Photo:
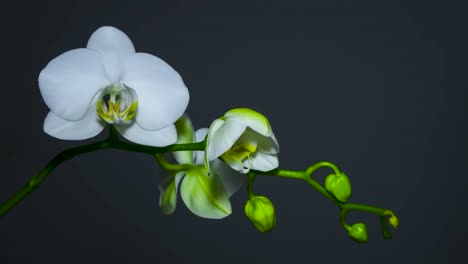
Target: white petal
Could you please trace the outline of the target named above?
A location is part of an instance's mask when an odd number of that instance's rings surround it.
[[[271,127],[268,120],[265,116],[260,113],[248,108],[237,108],[229,111],[224,115],[227,120],[231,119],[235,119],[243,123],[255,131],[265,136],[269,137],[272,132]]]
[[[270,137],[267,137],[260,135],[257,137],[258,147],[258,151],[259,151],[266,154],[275,154],[279,153],[279,145],[273,133],[272,134]]]
[[[99,134],[104,128],[105,124],[100,120],[96,120],[92,118],[88,118],[85,116],[82,120],[76,121],[68,121],[59,117],[50,111],[45,119],[43,128],[45,133],[56,138],[66,140],[82,140],[90,138],[95,136]]]
[[[250,169],[261,171],[265,171],[264,172],[272,170],[278,167],[279,164],[278,159],[276,155],[272,155],[266,154],[260,152],[256,152],[251,156],[251,160],[246,160],[245,162],[245,166],[250,167]]]
[[[124,84],[136,91],[138,99],[138,106],[136,120],[143,129],[154,130],[162,128],[174,123],[185,111],[187,107],[189,99],[189,93],[180,75],[170,66],[162,60],[152,55],[144,53],[135,53],[125,59],[125,73],[122,80]]]
[[[209,162],[217,158],[232,147],[233,145],[239,138],[247,128],[245,124],[234,119],[229,119],[223,122],[225,123],[218,122],[218,124],[214,124],[210,127],[209,136],[207,144],[206,153]],[[217,129],[213,132],[211,130],[215,128]],[[213,127],[214,125],[217,127]]]
[[[200,142],[204,140],[208,132],[208,128],[200,128],[195,132],[195,136],[196,142]],[[200,165],[204,163],[204,151],[195,151],[195,164]]]
[[[193,126],[191,121],[187,114],[184,114],[180,119],[176,121],[175,125],[177,132],[177,144],[193,143],[195,139],[195,134]],[[194,155],[192,151],[177,151],[172,153],[179,164],[193,164],[194,160]]]
[[[183,177],[186,173],[184,170],[183,172],[179,172],[175,175],[172,175],[166,179],[161,182],[158,186],[160,193],[159,201],[159,205],[161,209],[164,214],[171,214],[175,211],[176,207],[177,199],[178,187],[179,183]]]
[[[196,142],[200,142],[204,140],[208,132],[208,128],[202,128],[198,129],[195,133],[195,138]]]
[[[98,52],[86,49],[75,49],[64,53],[53,59],[41,72],[38,80],[41,93],[44,100],[47,105],[55,114],[64,119],[71,121],[79,121],[88,111],[89,105],[99,90],[109,85],[110,81],[107,79],[101,59],[101,57]]]
[[[211,144],[212,139],[217,132],[223,125],[225,121],[222,119],[217,119],[213,121],[209,128],[207,135],[207,140],[205,150],[204,159],[204,163],[207,162],[208,164],[204,164],[209,166],[208,158],[209,157],[211,158],[212,154],[213,150],[212,142]],[[209,152],[211,155],[211,156],[207,156]]]
[[[110,80],[114,82],[119,81],[123,75],[123,64],[124,60],[127,56],[135,53],[134,45],[127,35],[118,29],[110,26],[104,26],[95,31],[91,36],[86,48],[95,50],[101,53],[103,60],[106,73]]]
[[[99,134],[104,128],[106,124],[97,114],[96,107],[95,108],[98,97],[97,95],[93,101],[91,105],[87,114],[81,120],[77,121],[70,121],[63,119],[55,114],[51,110],[48,114],[44,122],[43,128],[45,133],[57,138],[67,140],[81,140],[90,138],[95,136]]]
[[[240,174],[222,161],[218,159],[211,162],[211,170],[214,176],[220,179],[224,187],[224,188],[230,198],[236,191],[237,191],[244,182],[245,176]]]
[[[115,125],[120,134],[127,139],[135,143],[144,145],[160,147],[170,145],[175,143],[177,139],[177,134],[175,126],[171,125],[165,128],[158,130],[146,130],[142,128],[134,121],[131,125]]]
[[[203,167],[197,167],[187,172],[186,176],[181,184],[181,196],[188,209],[193,213],[201,217],[213,219],[220,219],[230,215],[232,211],[230,202],[227,193],[226,193],[222,184],[217,178],[208,176]]]

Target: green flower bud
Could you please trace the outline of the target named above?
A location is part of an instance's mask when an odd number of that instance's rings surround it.
[[[251,222],[259,231],[263,233],[271,231],[276,225],[276,214],[275,209],[271,201],[267,197],[261,196],[257,196],[247,202],[244,208],[244,211],[246,215]]]
[[[367,243],[368,241],[368,234],[367,227],[362,223],[354,223],[350,228],[348,232],[348,235],[354,240],[359,243]]]
[[[351,185],[349,180],[347,176],[343,173],[339,173],[338,175],[334,174],[331,174],[326,177],[325,183],[325,187],[327,191],[334,195],[336,199],[342,202],[346,202],[350,196],[351,194]]]
[[[399,219],[394,215],[392,215],[389,219],[389,223],[391,224],[394,229],[396,229],[398,227],[399,223]]]

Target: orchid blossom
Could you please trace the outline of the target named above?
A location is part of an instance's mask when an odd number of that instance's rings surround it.
[[[203,166],[204,160],[204,155],[202,151],[190,152],[181,153],[176,151],[174,154],[176,159],[179,163],[192,164],[193,166],[187,171],[174,172],[159,185],[160,194],[159,203],[162,210],[165,214],[170,214],[174,212],[176,208],[178,188],[180,184],[180,189],[182,200],[190,211],[196,215],[205,218],[218,219],[223,218],[231,214],[231,205],[229,199],[239,188],[244,180],[244,177],[232,169],[220,160],[215,160],[211,162],[211,173]],[[190,121],[186,115],[181,120],[176,123],[179,134],[179,138],[178,142],[190,143],[192,136],[187,134],[193,133],[193,128]],[[206,136],[208,128],[197,129],[194,137],[196,142],[202,142]]]
[[[267,118],[261,114],[253,110],[246,108],[237,108],[229,111],[222,117],[214,121],[210,127],[208,134],[208,139],[206,151],[206,158],[208,162],[220,158],[230,165],[233,169],[243,173],[248,173],[250,169],[261,171],[269,171],[278,167],[278,159],[279,145],[272,131],[271,127]]]
[[[93,33],[88,41],[86,48],[73,49],[62,54],[50,61],[40,73],[39,78],[39,86],[43,98],[50,111],[44,122],[44,131],[48,134],[59,139],[76,140],[86,139],[98,135],[104,128],[106,123],[114,125],[122,136],[135,143],[153,146],[164,146],[175,143],[177,139],[176,129],[173,124],[184,112],[189,102],[189,93],[180,75],[170,66],[158,57],[145,53],[136,53],[132,42],[125,33],[113,27],[106,26],[100,28]]]

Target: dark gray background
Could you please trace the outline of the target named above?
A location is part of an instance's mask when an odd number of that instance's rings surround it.
[[[50,137],[42,132],[42,124],[48,110],[41,97],[37,84],[38,72],[53,58],[65,51],[84,46],[93,31],[104,24],[116,26],[128,34],[138,50],[154,54],[167,61],[183,76],[191,95],[188,112],[197,127],[204,127],[232,107],[250,107],[264,113],[270,120],[281,146],[280,163],[282,168],[302,169],[315,162],[326,159],[334,162],[349,175],[353,185],[352,201],[392,208],[402,220],[391,241],[381,239],[378,218],[364,214],[351,214],[348,221],[364,221],[369,225],[370,243],[363,245],[352,242],[338,223],[336,207],[303,182],[259,176],[255,189],[258,194],[267,195],[275,203],[278,216],[278,227],[269,234],[259,234],[243,215],[243,205],[247,197],[243,188],[233,197],[233,215],[220,221],[201,219],[191,214],[180,200],[176,214],[164,216],[157,206],[157,184],[162,174],[150,156],[109,150],[84,155],[62,164],[41,187],[0,221],[0,263],[324,263],[449,263],[466,256],[467,235],[467,160],[468,148],[466,59],[468,38],[465,6],[433,1],[198,1],[40,1],[4,4],[2,17],[1,148],[0,201],[7,199],[58,152],[71,146],[88,142],[65,142]]]

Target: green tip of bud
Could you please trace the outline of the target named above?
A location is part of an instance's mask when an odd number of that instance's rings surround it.
[[[394,215],[393,215],[389,218],[389,222],[391,226],[395,229],[399,226],[399,219]]]
[[[368,241],[368,234],[367,227],[362,223],[356,223],[352,225],[348,232],[349,237],[350,237],[355,241],[359,243],[367,243]]]
[[[338,175],[334,174],[331,174],[326,177],[325,183],[325,187],[327,191],[334,195],[336,199],[342,202],[346,202],[350,196],[351,194],[351,185],[348,177],[343,173],[339,173]]]
[[[271,231],[276,225],[276,214],[275,209],[271,201],[267,197],[263,196],[256,196],[247,202],[244,208],[244,211],[246,215],[251,222],[256,228],[258,230],[263,233]]]

